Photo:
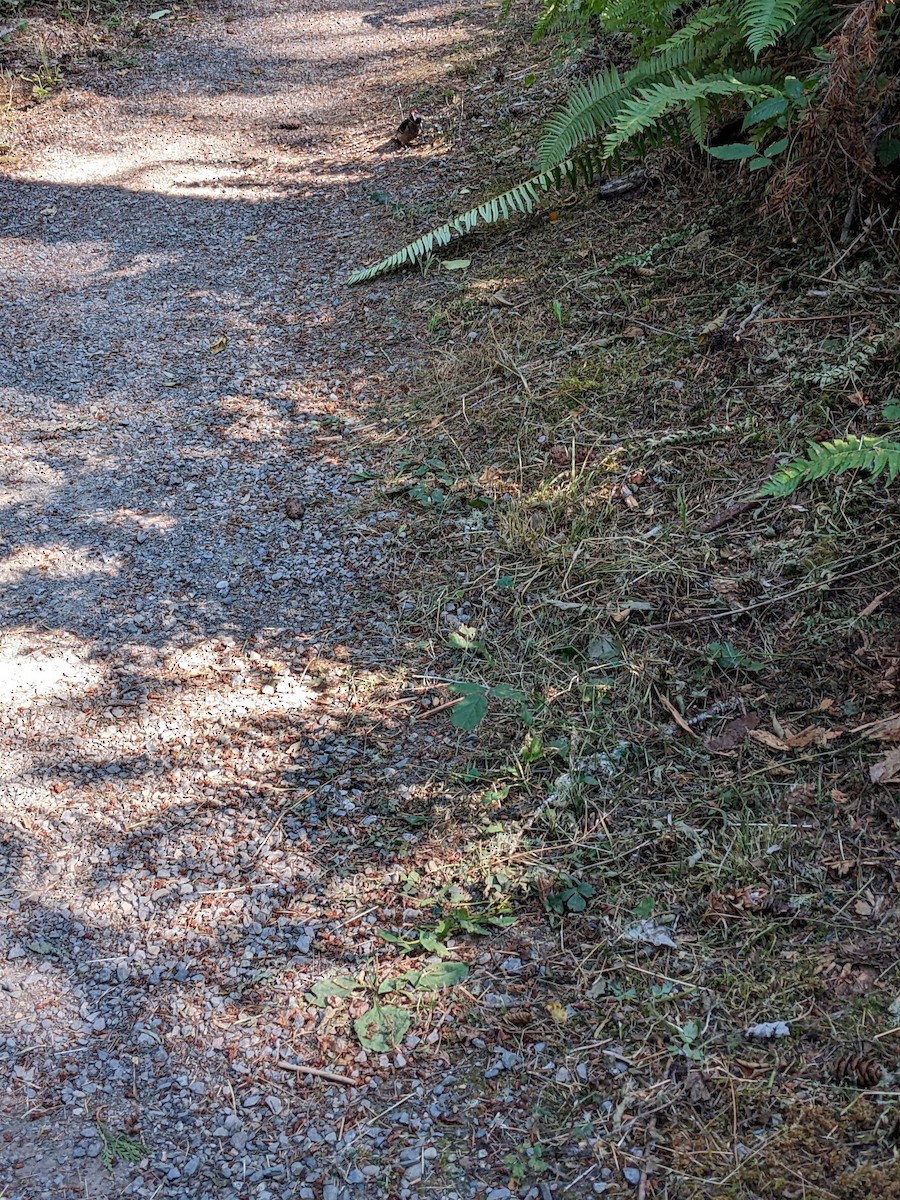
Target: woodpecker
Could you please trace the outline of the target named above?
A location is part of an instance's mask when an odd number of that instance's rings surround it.
[[[395,132],[392,141],[402,148],[409,146],[419,135],[423,119],[421,114],[414,108],[408,116],[403,119]]]

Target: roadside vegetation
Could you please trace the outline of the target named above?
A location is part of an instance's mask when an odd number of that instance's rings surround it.
[[[64,82],[74,83],[81,72],[98,64],[120,73],[138,66],[142,52],[153,46],[166,27],[179,20],[191,19],[191,5],[175,4],[170,7],[137,6],[124,0],[49,0],[32,4],[22,0],[0,0],[0,115],[10,115],[58,96]],[[0,136],[0,152],[10,149]]]
[[[347,969],[318,980],[289,1007],[332,1069],[282,1061],[278,1069],[350,1086],[369,1068],[405,1070],[407,1047],[450,1072],[470,1105],[464,1118],[440,1113],[427,1186],[438,1196],[484,1173],[480,1138],[506,1172],[495,1200],[602,1195],[673,1200],[900,1200],[900,854],[900,512],[900,274],[896,254],[896,10],[876,0],[841,8],[816,0],[685,5],[581,2],[507,11],[496,50],[460,51],[447,84],[411,98],[425,113],[445,104],[443,145],[423,153],[421,196],[385,172],[369,198],[395,254],[355,274],[359,307],[388,302],[397,335],[416,343],[419,373],[366,428],[393,464],[383,475],[362,468],[350,479],[388,530],[397,558],[384,609],[401,613],[401,666],[387,679],[335,666],[342,687],[368,688],[379,717],[365,733],[367,818],[332,817],[336,906],[353,900],[354,918],[318,935]],[[47,99],[80,53],[130,54],[184,10],[15,8],[0,23],[12,104]],[[400,785],[391,740],[403,732],[431,776]],[[102,1127],[103,1162],[141,1154],[144,1142]],[[282,967],[266,947],[244,996],[264,1011],[262,984]],[[427,189],[437,176],[441,197],[488,196],[462,216],[441,212]],[[70,27],[79,47],[70,63],[58,41]],[[318,784],[295,808],[316,818]],[[419,1181],[425,1163],[410,1159],[402,1178]],[[538,173],[521,170],[525,143]],[[416,147],[401,159],[408,183]]]
[[[537,185],[518,217],[500,210],[448,228],[471,236],[439,260],[440,237],[410,253],[426,274],[387,284],[427,328],[428,362],[392,416],[403,437],[393,473],[371,487],[403,510],[406,554],[397,574],[409,660],[433,688],[433,722],[454,722],[461,736],[451,803],[458,842],[441,826],[425,856],[443,846],[441,881],[469,906],[516,915],[516,937],[541,948],[543,1004],[468,1010],[461,1029],[525,1053],[538,1042],[565,1069],[542,1089],[532,1139],[516,1161],[525,1184],[552,1177],[572,1129],[581,1130],[596,1184],[658,1197],[900,1197],[897,906],[900,763],[900,551],[897,544],[900,395],[896,212],[889,185],[895,77],[883,67],[893,51],[892,9],[788,7],[761,28],[762,6],[632,7],[545,7],[539,70],[527,23],[508,36],[509,103],[523,83],[570,94],[542,134],[531,127],[546,170],[579,147],[599,158],[594,183],[567,197]],[[633,72],[689,37],[716,37],[723,70],[751,72],[734,90],[685,99],[686,75],[648,83]],[[842,137],[862,121],[870,133],[854,159]],[[602,1088],[579,1086],[576,1064],[606,1073]],[[495,141],[481,151],[501,164],[508,132],[498,121]],[[607,85],[614,68],[629,85],[609,111]],[[399,212],[384,221],[401,242],[415,218]],[[830,110],[841,78],[843,126]],[[494,63],[476,64],[486,88]]]

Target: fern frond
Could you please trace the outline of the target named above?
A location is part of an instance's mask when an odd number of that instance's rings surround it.
[[[802,0],[790,32],[791,40],[805,48],[811,47],[825,40],[835,24],[838,10],[837,5],[826,0]]]
[[[536,42],[550,33],[560,33],[580,31],[586,32],[591,20],[597,13],[601,6],[599,0],[545,0],[532,35],[532,40]]]
[[[599,131],[613,123],[627,93],[623,79],[615,67],[609,67],[584,84],[578,84],[572,90],[565,104],[547,121],[538,148],[538,158],[542,169],[546,170],[568,158],[577,146],[596,137]]]
[[[686,24],[679,28],[668,38],[655,47],[654,56],[663,55],[676,48],[688,43],[695,43],[699,36],[733,21],[733,11],[726,5],[713,3],[705,6],[697,11]]]
[[[739,8],[738,19],[747,41],[747,45],[754,57],[758,57],[761,52],[775,43],[777,39],[794,25],[801,7],[801,0],[743,0]]]
[[[589,185],[604,167],[604,159],[598,149],[588,148],[580,153],[535,175],[494,199],[474,207],[427,233],[391,255],[370,267],[356,270],[347,278],[348,285],[363,283],[405,266],[413,266],[426,260],[436,246],[446,246],[454,235],[464,235],[472,231],[478,224],[489,225],[508,218],[514,213],[527,214],[533,212],[542,195],[561,187],[565,183],[574,188],[580,180]]]
[[[694,140],[699,144],[703,144],[706,138],[706,133],[709,117],[710,105],[706,96],[689,102],[687,106],[687,112],[689,127]]]
[[[861,436],[854,439],[837,439],[831,442],[809,445],[806,457],[796,459],[784,466],[767,481],[760,490],[761,497],[787,497],[805,483],[835,477],[850,470],[868,471],[874,480],[883,474],[887,474],[887,483],[891,485],[900,473],[900,444],[889,442],[870,436]]]
[[[746,100],[756,102],[771,93],[771,88],[764,84],[748,83],[736,76],[728,76],[689,81],[677,81],[671,84],[657,83],[641,89],[637,95],[623,104],[614,130],[607,137],[604,144],[604,153],[609,156],[618,151],[627,143],[641,137],[649,137],[666,119],[678,114],[687,106],[702,100],[709,102],[740,95]]]
[[[608,0],[599,10],[598,15],[604,27],[611,31],[626,29],[630,27],[639,27],[651,23],[648,19],[652,5],[645,0]]]
[[[615,67],[610,67],[593,77],[588,83],[575,85],[567,101],[547,122],[539,144],[538,155],[540,166],[545,170],[569,157],[578,145],[596,138],[605,129],[616,124],[624,103],[636,95],[640,85],[655,82],[676,84],[676,74],[698,65],[701,52],[694,40],[689,39],[671,43],[639,63],[623,77]],[[718,37],[713,48],[718,49],[724,41]]]
[[[665,77],[681,72],[691,70],[695,73],[697,65],[705,55],[694,37],[674,44],[660,47],[650,55],[636,64],[626,77],[626,82],[633,85],[654,80],[667,81]]]

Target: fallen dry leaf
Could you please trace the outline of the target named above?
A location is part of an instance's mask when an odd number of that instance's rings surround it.
[[[830,859],[823,862],[826,869],[835,874],[840,878],[844,878],[853,870],[856,865],[856,859]]]
[[[759,715],[751,712],[729,721],[718,735],[711,735],[704,739],[704,746],[714,753],[724,753],[734,750],[744,742],[749,734],[756,729],[759,723]]]
[[[858,727],[850,732],[855,733],[865,732],[867,737],[877,740],[890,741],[900,741],[900,714],[896,714],[864,726]]]
[[[766,730],[754,730],[750,735],[754,740],[775,750],[786,751],[791,748],[785,740]]]
[[[565,1024],[569,1018],[568,1010],[565,1006],[555,999],[551,999],[546,1002],[545,1006],[547,1011],[556,1024]]]
[[[765,730],[755,730],[749,735],[755,740],[773,749],[784,751],[803,749],[811,745],[825,746],[829,742],[844,735],[846,731],[841,728],[829,729],[819,726],[811,726],[801,731],[794,733],[785,726],[783,738]]]
[[[670,700],[664,695],[660,693],[659,698],[662,704],[672,717],[675,722],[681,729],[692,737],[699,739],[699,735],[693,730],[685,719]]]
[[[869,772],[871,781],[877,784],[895,784],[900,783],[900,745],[886,755],[884,759],[872,765]]]
[[[709,1087],[710,1077],[703,1072],[698,1070],[688,1071],[684,1086],[691,1103],[695,1105],[710,1101],[713,1097]]]
[[[573,459],[573,445],[558,444],[551,447],[550,454],[551,459],[556,466],[569,466]],[[576,445],[574,449],[574,461],[576,466],[581,466],[587,463],[593,458],[594,452],[591,447]]]
[[[710,919],[718,919],[730,917],[742,917],[749,913],[775,913],[778,905],[767,888],[760,886],[748,886],[740,889],[732,889],[722,892],[712,892],[708,898],[706,917]]]
[[[733,578],[717,577],[710,580],[710,589],[721,595],[735,594],[740,591],[741,585],[739,581]]]
[[[622,936],[628,940],[656,947],[665,947],[676,949],[677,945],[668,928],[649,919],[644,919],[629,926],[623,930]]]
[[[839,728],[829,730],[823,727],[811,726],[795,734],[788,734],[787,740],[790,748],[795,749],[804,748],[810,745],[818,745],[823,746],[843,735],[844,730]]]

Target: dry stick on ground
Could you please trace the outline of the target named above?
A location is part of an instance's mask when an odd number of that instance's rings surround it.
[[[328,1081],[358,1087],[359,1081],[333,1071],[315,1068],[304,1064],[294,1064],[279,1060],[276,1064],[279,1069],[316,1077]]]
[[[737,503],[707,520],[697,527],[699,532],[706,534],[711,533],[757,506],[760,502],[759,497]]]
[[[841,320],[850,320],[857,316],[867,316],[864,311],[860,310],[853,313],[823,314],[791,317],[787,316],[760,318],[755,321],[755,325],[774,323],[798,323]]]
[[[843,580],[855,577],[871,570],[871,566],[866,566],[855,571],[831,577],[825,580],[802,586],[780,595],[760,600],[739,609],[691,616],[641,627],[641,632],[646,632],[664,629],[679,625],[737,618],[753,610],[772,604],[779,603],[809,591],[825,589]],[[895,559],[889,559],[884,565],[891,563]]]
[[[616,320],[628,325],[633,325],[651,332],[691,343],[695,340],[693,336],[683,334],[648,323],[626,313],[615,313],[603,310],[599,310],[592,314],[595,318],[600,317]]]
[[[437,714],[460,703],[466,697],[458,696],[426,710],[411,717],[410,723],[413,724],[419,721],[428,719]]]

